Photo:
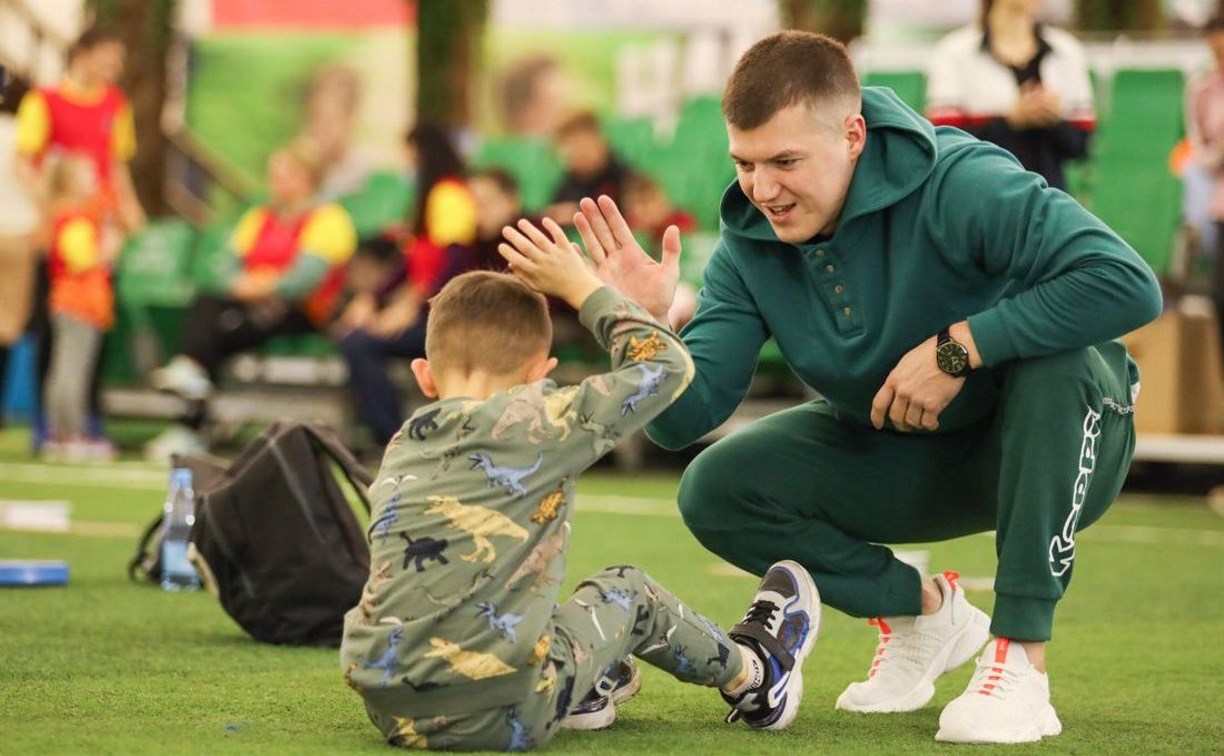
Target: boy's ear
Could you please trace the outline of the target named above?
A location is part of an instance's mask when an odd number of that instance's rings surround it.
[[[422,392],[427,398],[434,399],[438,397],[438,393],[431,367],[428,359],[417,358],[412,360],[410,364],[412,372]]]
[[[524,381],[527,383],[533,383],[546,377],[558,366],[558,360],[554,357],[547,357],[531,364]]]

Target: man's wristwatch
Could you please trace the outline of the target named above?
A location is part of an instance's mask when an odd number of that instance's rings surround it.
[[[969,353],[967,348],[962,344],[954,340],[950,335],[949,328],[945,327],[937,333],[936,358],[938,368],[952,377],[965,377],[972,369],[969,363]]]

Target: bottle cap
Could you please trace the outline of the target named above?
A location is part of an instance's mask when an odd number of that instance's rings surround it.
[[[172,469],[171,482],[172,487],[192,487],[192,471],[188,468],[182,467]]]

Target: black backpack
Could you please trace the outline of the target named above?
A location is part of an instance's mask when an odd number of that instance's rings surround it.
[[[234,462],[222,470],[208,458],[186,457],[174,461],[193,469],[197,516],[191,532],[193,559],[205,582],[216,593],[224,610],[256,640],[278,644],[339,646],[344,614],[357,604],[369,572],[369,553],[363,530],[337,479],[337,467],[369,512],[367,489],[373,478],[326,426],[282,421],[271,426],[247,446]]]

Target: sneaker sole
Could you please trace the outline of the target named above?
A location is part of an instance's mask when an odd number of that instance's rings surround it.
[[[959,731],[941,726],[934,739],[941,742],[964,744],[1013,744],[1039,741],[1043,738],[1057,736],[1062,732],[1062,726],[1052,706],[1047,705],[1042,713],[1033,721],[1013,728],[988,730],[988,729],[967,728]]]
[[[774,731],[785,729],[793,722],[797,715],[803,692],[803,681],[802,668],[803,662],[809,654],[819,633],[822,609],[818,590],[807,569],[795,561],[785,560],[774,565],[784,567],[793,573],[799,588],[800,603],[806,603],[811,626],[802,646],[798,652],[794,654],[794,664],[790,678],[787,683],[782,711],[777,720],[759,729]]]
[[[603,708],[597,711],[579,714],[568,714],[560,723],[560,729],[591,731],[602,730],[612,726],[616,719],[616,708],[612,702]]]
[[[964,629],[950,640],[934,659],[919,682],[903,695],[877,702],[861,704],[851,700],[849,689],[841,694],[836,703],[836,709],[858,713],[896,713],[914,711],[925,707],[935,695],[934,682],[942,675],[962,665],[974,657],[989,640],[990,618],[978,608],[970,606],[972,610],[971,618]]]

